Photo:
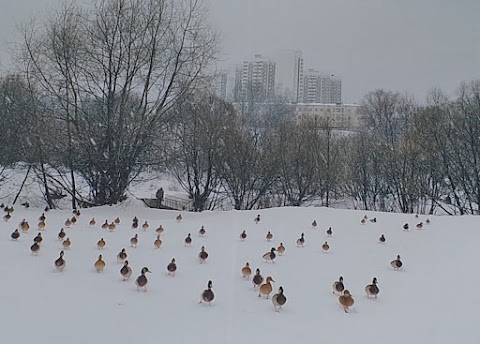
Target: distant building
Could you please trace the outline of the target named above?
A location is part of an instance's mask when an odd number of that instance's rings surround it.
[[[361,121],[360,106],[355,104],[332,104],[310,103],[300,103],[295,105],[295,117],[297,120],[310,119],[316,120],[320,124],[324,121],[328,120],[331,126],[338,129],[352,129],[354,130],[360,128],[362,124]]]
[[[303,92],[302,102],[307,103],[318,103],[327,104],[342,103],[342,83],[341,79],[332,75],[323,75],[318,71],[313,69],[309,69],[304,73]]]
[[[260,54],[256,54],[254,59],[245,61],[244,62],[241,68],[237,68],[235,80],[234,93],[234,100],[238,102],[243,101],[264,102],[272,100],[274,98],[275,90],[275,75],[276,63],[272,60],[264,57]]]
[[[221,71],[215,76],[214,85],[215,94],[220,98],[224,100],[227,100],[227,86],[229,79],[229,77],[226,71]]]
[[[277,89],[280,95],[284,97],[286,101],[296,103],[301,102],[303,95],[303,88],[304,78],[303,73],[304,63],[301,50],[289,50],[285,49],[278,52],[276,59],[276,73],[275,77]]]

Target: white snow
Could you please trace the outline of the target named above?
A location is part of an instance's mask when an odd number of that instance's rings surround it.
[[[53,268],[62,246],[56,235],[72,211],[60,210],[47,212],[44,239],[38,256],[31,255],[30,249],[42,209],[16,207],[10,222],[0,222],[0,270],[2,282],[0,286],[0,335],[2,343],[208,343],[212,344],[237,343],[477,343],[480,338],[480,328],[476,322],[480,281],[477,267],[480,257],[477,243],[480,238],[476,217],[430,217],[431,223],[422,230],[415,229],[415,223],[425,220],[425,216],[377,213],[319,208],[280,208],[258,211],[183,213],[183,222],[175,222],[176,212],[121,205],[123,206],[83,209],[77,225],[66,231],[72,242],[72,247],[64,252],[67,266],[62,273]],[[259,266],[264,277],[273,276],[275,293],[282,285],[288,301],[279,313],[274,312],[273,302],[258,297],[251,282],[242,279],[241,270],[247,260],[254,271]],[[356,301],[349,314],[345,314],[331,288],[340,275]],[[125,247],[133,274],[129,281],[122,282],[119,272],[122,264],[116,262],[116,254]],[[134,282],[143,266],[150,268],[148,292],[137,291]],[[268,264],[260,257],[281,242],[286,246],[286,253]],[[197,303],[208,281],[212,279],[215,298],[211,306]],[[11,241],[10,234],[24,217],[33,227],[17,241]],[[367,299],[364,289],[374,276],[378,278],[380,293],[377,300]],[[119,215],[121,225],[112,233],[99,228],[106,218],[111,221]],[[165,228],[160,249],[154,249],[155,229],[161,224]],[[147,220],[151,227],[146,231],[130,229],[134,215],[142,223]],[[104,273],[95,273],[93,265],[100,253],[107,263]],[[173,257],[179,267],[174,278],[167,275],[166,267]],[[389,264],[398,254],[402,257],[403,269],[395,272]],[[202,245],[209,254],[206,264],[200,264],[197,257]],[[364,214],[377,217],[378,223],[359,224]],[[130,248],[129,239],[136,233],[140,234],[138,248]],[[193,238],[193,247],[184,247],[183,240],[189,232]],[[97,250],[96,243],[102,236],[108,244],[104,250]],[[305,232],[305,248],[296,247],[296,240]],[[275,235],[271,244],[264,239],[268,229]],[[326,239],[330,245],[330,251],[323,254],[321,246]],[[243,243],[238,237],[244,228],[249,236]],[[206,237],[198,237],[198,230],[203,225],[206,230]],[[93,216],[97,221],[96,228],[89,228],[88,223]],[[334,237],[327,238],[325,231],[331,225]],[[378,244],[380,234],[385,234],[386,244]],[[253,220],[258,213],[263,217],[257,226]],[[410,223],[410,232],[404,232],[401,225]],[[319,224],[315,230],[309,225],[315,219]]]

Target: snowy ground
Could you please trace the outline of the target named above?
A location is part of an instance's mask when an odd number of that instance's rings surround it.
[[[62,273],[53,268],[62,246],[56,235],[72,211],[59,210],[46,213],[46,228],[40,254],[31,256],[30,248],[42,209],[17,207],[10,222],[0,222],[1,296],[0,327],[1,343],[208,343],[212,344],[237,343],[479,343],[480,328],[476,323],[480,301],[475,292],[480,288],[477,265],[480,260],[478,217],[430,217],[431,223],[420,231],[413,226],[426,217],[416,218],[412,215],[375,213],[319,208],[281,208],[250,212],[244,211],[183,213],[183,222],[175,222],[176,212],[149,209],[134,205],[122,206],[84,209],[77,224],[66,231],[72,242],[72,247],[64,252],[67,266]],[[264,277],[271,275],[275,281],[274,291],[283,286],[288,302],[281,312],[275,313],[271,300],[259,298],[251,282],[242,279],[241,270],[247,260],[254,269],[259,267]],[[330,286],[341,274],[356,303],[349,314],[345,314]],[[122,264],[116,262],[116,254],[126,247],[134,274],[128,282],[122,282],[119,272]],[[262,255],[281,242],[286,246],[286,254],[277,258],[275,264],[264,262]],[[137,291],[134,282],[144,265],[151,270],[147,292]],[[11,241],[10,234],[24,217],[33,227],[17,241]],[[215,298],[211,306],[197,302],[208,281],[212,279]],[[377,300],[367,299],[364,290],[374,277],[378,278],[380,293]],[[103,231],[100,226],[107,218],[110,222],[118,215],[122,222],[114,232]],[[133,216],[150,223],[148,231],[130,229]],[[161,224],[165,229],[161,249],[154,249],[155,229]],[[100,253],[107,263],[104,273],[96,273],[92,267]],[[166,276],[166,267],[173,257],[177,260],[178,270],[175,277]],[[400,254],[405,265],[401,271],[394,271],[388,263]],[[203,244],[209,255],[207,262],[200,265],[197,256]],[[377,223],[359,224],[364,214],[378,219]],[[129,240],[136,233],[140,234],[138,248],[130,247]],[[295,241],[304,231],[306,240],[305,247],[296,247]],[[192,233],[193,247],[185,247],[183,241],[187,233]],[[97,250],[96,243],[102,236],[108,244],[104,250]],[[321,246],[326,239],[332,248],[323,254]],[[269,229],[275,236],[270,244],[264,238]],[[248,238],[243,242],[238,238],[242,230],[247,230]],[[258,212],[263,216],[258,226],[252,221]],[[198,230],[203,225],[206,230],[206,237],[198,237]],[[327,239],[325,231],[331,225],[334,237]],[[95,228],[89,228],[88,223],[93,216],[97,221]],[[404,232],[401,227],[407,221],[411,226],[410,231]],[[385,234],[386,244],[378,244],[380,234]],[[315,230],[310,225],[314,218],[319,224]]]

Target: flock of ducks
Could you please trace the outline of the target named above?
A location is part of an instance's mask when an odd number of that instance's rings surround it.
[[[252,277],[252,270],[248,261],[241,270],[242,277],[246,279],[252,279],[254,289],[258,289],[258,297],[269,298],[273,291],[272,282],[276,282],[271,276],[263,277],[258,267]],[[341,275],[338,280],[333,283],[332,288],[334,294],[340,294],[338,301],[346,313],[354,304],[354,300],[349,290],[345,288],[343,277]],[[62,249],[54,263],[55,268],[61,272],[66,268],[65,251],[71,247],[72,243],[64,228],[60,228],[57,238],[61,241]],[[45,212],[39,218],[37,227],[39,231],[35,237],[30,248],[32,255],[38,255],[43,241],[42,233],[46,228],[46,217]],[[117,262],[123,264],[120,270],[120,274],[123,281],[129,280],[133,272],[129,264],[127,251],[123,247],[116,256]],[[288,302],[281,285],[271,299],[274,306],[274,310],[278,312]],[[285,247],[282,242],[278,247],[273,247],[261,257],[267,262],[275,263],[276,255],[284,255]],[[147,267],[143,267],[135,282],[138,290],[147,291],[148,279],[146,274],[151,272]],[[199,303],[206,303],[211,304],[215,297],[213,290],[213,282],[209,280],[206,288],[201,294]],[[21,231],[27,233],[31,227],[27,220],[23,219],[11,234],[11,240],[19,240]],[[365,287],[365,292],[368,298],[377,298],[379,291],[377,278],[375,276],[371,283]],[[107,220],[101,225],[101,229],[112,232],[120,225],[120,217],[110,222]],[[100,273],[104,271],[106,264],[102,254],[99,254],[93,266],[96,272]],[[66,228],[70,228],[76,224],[81,214],[79,210],[74,210],[72,218],[67,218],[64,224]],[[155,248],[160,248],[162,244],[161,236],[165,230],[161,224],[155,231],[157,235],[153,244]],[[146,231],[150,226],[146,220],[140,227],[138,217],[133,217],[131,228],[135,230],[140,228]],[[167,274],[174,277],[177,270],[175,257],[167,264]],[[11,220],[15,208],[1,205],[5,213],[3,219],[7,222]],[[399,254],[395,259],[391,261],[390,266],[396,271],[402,268],[403,264]],[[206,262],[209,255],[204,246],[198,254],[198,259],[201,264]],[[305,234],[301,233],[300,237],[296,241],[297,247],[305,247]],[[130,240],[130,246],[136,248],[139,242],[138,232]],[[367,220],[374,224],[378,221],[375,217],[369,220],[366,214],[360,221],[362,225],[367,223]],[[97,248],[102,251],[107,244],[103,237],[97,242]],[[184,246],[192,246],[191,232],[184,238]],[[324,253],[329,252],[330,246],[326,240],[321,247]],[[264,238],[270,243],[273,239],[273,233],[269,230]],[[202,225],[198,232],[199,237],[205,236],[206,228]],[[240,234],[240,241],[247,240],[247,234],[244,229]],[[330,226],[326,231],[327,238],[332,236],[333,231]],[[90,227],[96,227],[96,221],[93,217],[89,222]],[[262,216],[258,215],[254,219],[254,224],[259,224]],[[415,227],[419,230],[423,229],[424,223],[420,221]],[[379,243],[384,244],[386,239],[383,233],[379,239]],[[409,230],[409,224],[405,223],[403,227],[404,232]],[[180,214],[174,219],[178,222],[182,221],[182,215]],[[312,228],[316,228],[318,224],[315,219],[311,224]],[[429,224],[431,220],[427,218],[424,224]]]

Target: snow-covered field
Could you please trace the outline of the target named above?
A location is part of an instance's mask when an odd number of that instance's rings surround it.
[[[65,250],[66,270],[57,272],[53,265],[63,247],[56,234],[72,214],[69,209],[46,212],[46,227],[38,256],[32,255],[30,249],[42,209],[16,207],[9,222],[0,222],[0,273],[0,333],[1,343],[219,343],[479,343],[480,329],[477,323],[480,281],[477,265],[480,260],[478,217],[430,217],[431,224],[418,231],[414,224],[427,219],[421,215],[417,220],[413,215],[375,213],[319,208],[279,208],[253,212],[243,211],[184,213],[180,224],[175,219],[177,212],[149,209],[135,205],[82,209],[77,224],[65,230],[72,243],[71,248]],[[263,277],[272,276],[274,293],[282,285],[288,301],[277,314],[270,299],[259,298],[251,282],[242,278],[241,270],[247,261],[253,269],[260,268]],[[341,274],[356,303],[347,315],[343,310],[330,286]],[[119,272],[123,264],[116,262],[116,254],[125,247],[133,274],[131,279],[123,282]],[[148,292],[137,291],[135,280],[143,266],[150,268]],[[263,261],[262,255],[281,242],[286,246],[286,252],[272,263]],[[197,303],[209,280],[213,282],[214,299],[211,305]],[[10,235],[24,217],[32,227],[16,241],[11,240]],[[377,299],[367,299],[364,288],[377,276],[380,293]],[[118,216],[121,224],[112,233],[99,228],[105,220],[112,221]],[[155,230],[161,224],[165,229],[160,250],[154,248]],[[140,226],[145,220],[151,225],[148,230],[131,230],[133,216],[138,216]],[[399,271],[394,271],[389,264],[399,253],[405,266]],[[103,272],[97,273],[93,266],[100,253],[107,264]],[[174,277],[168,276],[166,267],[174,257],[179,269]],[[209,254],[206,264],[200,264],[197,257],[202,245]],[[130,247],[130,239],[137,232],[139,236],[138,248]],[[360,221],[365,214],[379,221],[362,225]],[[184,247],[184,239],[189,232],[194,240],[191,247]],[[305,232],[305,247],[297,247],[295,241]],[[97,249],[96,242],[103,237],[107,244],[103,250]],[[321,246],[327,240],[330,246],[328,253],[323,253]],[[252,222],[258,212],[263,217],[259,225]],[[203,225],[207,231],[205,237],[199,237],[198,230]],[[265,235],[270,230],[274,236],[272,242],[266,242]],[[238,236],[245,229],[249,237],[243,242]],[[93,229],[88,224],[93,216],[98,222]],[[325,231],[331,225],[334,236],[327,237]],[[411,225],[407,233],[401,228],[406,221]],[[386,244],[380,244],[377,239],[385,234]],[[315,219],[319,226],[313,230],[311,223]]]

